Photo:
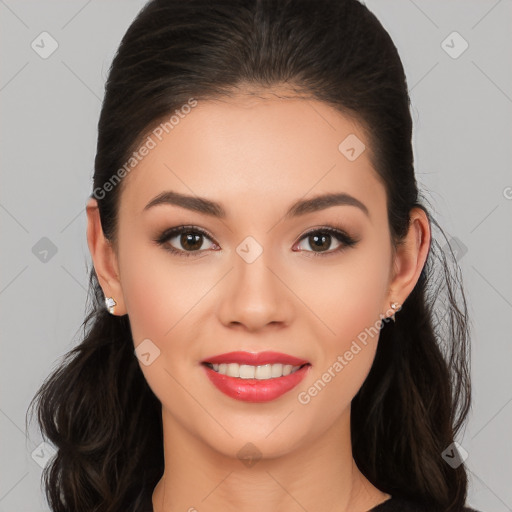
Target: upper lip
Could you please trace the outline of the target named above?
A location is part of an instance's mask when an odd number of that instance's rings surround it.
[[[227,353],[209,357],[203,360],[202,363],[210,363],[214,364],[229,363],[235,363],[256,366],[268,364],[276,364],[280,363],[286,365],[299,366],[310,363],[306,360],[286,354],[270,351],[266,351],[254,353],[243,351],[236,351]]]

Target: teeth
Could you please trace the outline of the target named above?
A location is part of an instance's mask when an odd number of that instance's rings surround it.
[[[228,376],[245,379],[251,379],[255,378],[260,380],[264,380],[286,376],[298,370],[301,366],[284,365],[279,363],[256,366],[234,363],[223,363],[219,364],[209,364],[217,372]]]

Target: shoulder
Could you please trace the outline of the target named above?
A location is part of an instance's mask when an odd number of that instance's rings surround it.
[[[392,497],[368,511],[369,512],[440,512],[437,510],[420,502],[409,500],[404,498]],[[482,512],[468,506],[466,506],[459,512]]]

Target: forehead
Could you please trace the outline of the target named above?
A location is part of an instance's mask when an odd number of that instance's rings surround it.
[[[185,109],[171,119],[172,114],[150,132],[144,143],[150,148],[125,179],[121,203],[140,212],[154,196],[165,190],[172,190],[187,194],[211,198],[226,205],[228,216],[231,212],[228,204],[249,203],[260,210],[265,204],[286,203],[306,196],[329,192],[345,192],[378,206],[384,191],[370,161],[371,147],[365,133],[357,122],[324,103],[311,99],[266,93],[258,95],[245,94],[222,100],[198,101],[196,106]]]

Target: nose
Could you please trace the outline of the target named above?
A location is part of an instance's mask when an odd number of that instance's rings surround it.
[[[293,315],[293,294],[287,286],[286,277],[283,272],[276,270],[277,265],[272,260],[270,252],[265,251],[254,261],[249,263],[235,253],[234,260],[234,267],[228,275],[222,288],[219,311],[220,320],[226,327],[241,326],[249,331],[254,331],[283,327],[291,323]]]

